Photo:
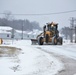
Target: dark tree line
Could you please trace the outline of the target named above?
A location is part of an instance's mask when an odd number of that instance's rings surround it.
[[[16,20],[12,19],[14,20],[10,20],[6,18],[0,18],[0,26],[9,26],[13,28],[18,30],[22,30],[22,27],[23,25],[23,29],[24,31],[29,30],[30,31],[34,29],[38,29],[41,30],[41,29],[38,22],[34,21],[35,22],[30,22],[30,21],[26,19],[27,20],[20,20],[22,19]]]
[[[69,27],[65,27],[61,29],[61,33],[65,36],[65,39],[70,39],[71,41],[72,37],[73,33],[74,35],[74,31],[72,34],[72,29]]]

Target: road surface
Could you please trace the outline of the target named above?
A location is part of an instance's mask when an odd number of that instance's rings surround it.
[[[7,74],[8,75],[8,74],[13,75],[76,75],[76,44],[72,44],[70,43],[66,44],[66,43],[62,45],[41,45],[43,46],[37,45],[31,45],[31,41],[29,40],[15,40],[14,39],[13,44],[11,40],[10,41],[6,41],[5,39],[3,46],[14,46],[12,47],[20,48],[22,51],[21,50],[21,54],[20,54],[15,57],[2,57],[2,59],[0,59],[0,74],[3,75]],[[13,68],[17,68],[16,71],[12,71],[15,69]],[[2,71],[4,70],[5,72]],[[5,50],[6,52],[6,49]]]
[[[64,69],[57,74],[58,75],[76,75],[76,44],[74,44],[68,43],[70,44],[56,45],[47,45],[39,46],[37,45],[33,47],[37,48],[38,48],[38,49],[43,51],[52,55],[59,60],[64,64]]]

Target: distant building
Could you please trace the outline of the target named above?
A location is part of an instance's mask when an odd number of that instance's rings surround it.
[[[13,29],[11,27],[1,26],[0,27],[0,38],[6,39],[10,39],[11,37],[11,32],[8,32]]]
[[[35,37],[43,31],[40,31],[36,29],[35,29],[32,31],[23,31],[23,32],[20,30],[16,30],[10,27],[6,26],[0,26],[0,38],[7,39],[13,39],[11,38],[16,39],[23,39],[21,38],[26,39],[30,39],[37,38]]]

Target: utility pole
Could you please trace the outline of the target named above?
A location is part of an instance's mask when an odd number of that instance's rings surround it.
[[[23,31],[24,23],[25,19],[22,23],[22,38],[20,39],[23,39]]]
[[[75,44],[76,42],[76,18],[75,20]]]
[[[14,38],[14,27],[12,30],[12,37],[11,35],[12,40],[12,44],[13,44]]]
[[[16,29],[12,28],[12,33],[11,31],[12,35],[11,36],[12,40],[12,44],[13,44],[15,35],[14,32],[15,34],[15,30]],[[13,21],[13,26],[14,24],[14,19]]]
[[[73,42],[73,34],[74,22],[74,17],[72,17],[70,21],[71,33],[71,42]]]
[[[23,38],[23,22],[22,24],[22,40]]]
[[[76,25],[75,27],[75,44],[76,42]]]
[[[75,38],[75,44],[76,42],[76,20],[73,16],[70,21],[71,23],[71,42],[73,42],[73,32],[74,30]]]

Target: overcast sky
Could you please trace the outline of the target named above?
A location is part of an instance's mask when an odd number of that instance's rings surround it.
[[[0,0],[0,13],[2,13],[7,10],[12,12],[12,14],[39,14],[51,13],[62,12],[67,11],[76,10],[76,0]],[[42,16],[37,16],[39,15],[35,16],[25,16],[27,15],[23,16],[25,15],[21,16],[17,16],[15,15],[14,18],[17,19],[27,19],[31,21],[35,21],[39,22],[39,23],[41,27],[48,22],[54,21],[55,22],[59,23],[59,28],[66,26],[70,26],[70,20],[69,22],[70,17],[76,17],[76,12],[71,12],[73,13],[59,14],[48,15]],[[4,16],[0,14],[0,17]]]

